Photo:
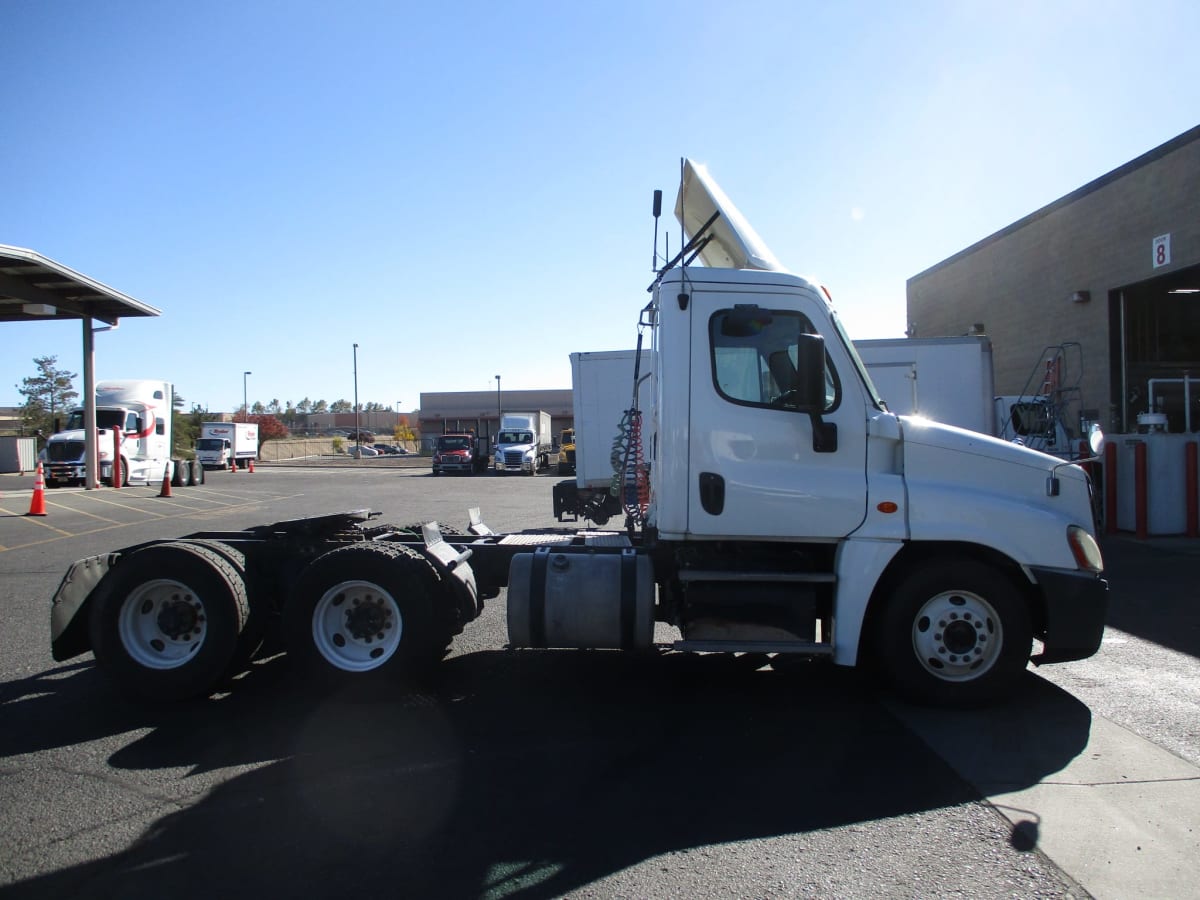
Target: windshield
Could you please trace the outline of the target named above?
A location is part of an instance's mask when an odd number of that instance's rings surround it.
[[[533,438],[532,433],[528,431],[501,431],[497,440],[501,444],[512,444],[533,443]]]
[[[850,357],[854,366],[867,390],[872,403],[880,410],[888,410],[886,402],[882,399],[853,343],[848,336],[835,312],[831,308],[829,312],[830,318],[834,325],[837,335]]]
[[[197,449],[206,451],[211,450],[219,450],[223,449],[224,440],[213,438],[202,438],[197,441]]]
[[[448,451],[453,450],[470,450],[470,442],[468,438],[464,437],[442,437],[438,439],[439,449]]]
[[[125,423],[125,410],[97,409],[96,414],[97,427],[103,429],[109,429],[122,426],[127,431],[134,430],[125,426],[132,423]],[[69,414],[66,425],[66,430],[80,429],[84,428],[84,410],[75,410]]]

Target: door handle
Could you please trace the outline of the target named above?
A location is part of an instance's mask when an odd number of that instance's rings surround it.
[[[702,472],[699,476],[699,489],[701,506],[709,515],[718,516],[723,512],[725,497],[725,481],[718,473]]]

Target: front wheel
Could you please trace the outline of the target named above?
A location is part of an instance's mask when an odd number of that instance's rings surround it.
[[[878,659],[892,686],[905,697],[920,703],[947,706],[970,706],[996,700],[1012,692],[1027,666],[1031,651],[1032,631],[1027,603],[1007,575],[994,567],[972,561],[930,562],[908,575],[886,601],[887,608],[879,620],[876,635]]]

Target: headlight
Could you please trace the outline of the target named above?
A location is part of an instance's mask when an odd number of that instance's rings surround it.
[[[1068,527],[1067,536],[1068,542],[1078,567],[1098,574],[1103,571],[1103,563],[1101,551],[1094,537],[1084,528],[1072,525]]]

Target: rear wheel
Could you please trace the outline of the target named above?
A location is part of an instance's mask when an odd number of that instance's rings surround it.
[[[339,547],[314,560],[300,575],[300,589],[285,613],[289,653],[306,673],[326,679],[410,676],[420,674],[445,654],[450,632],[439,621],[436,606],[441,590],[440,578],[431,564],[417,552],[398,544],[366,543]]]
[[[1027,666],[1032,645],[1032,630],[1026,601],[1004,572],[973,560],[946,563],[932,562],[909,574],[887,600],[887,607],[879,622],[876,642],[880,662],[893,687],[911,700],[936,705],[969,706],[994,700],[1012,692]]]
[[[233,655],[222,677],[222,682],[244,671],[263,644],[267,628],[266,612],[261,603],[250,603],[248,615],[239,635]],[[206,539],[185,539],[179,543],[203,547],[217,554],[231,566],[246,589],[247,598],[250,598],[252,584],[246,575],[246,562],[245,555],[231,544],[219,541]]]
[[[239,639],[250,615],[244,580],[236,567],[215,550],[195,544],[169,543],[146,547],[120,559],[92,603],[89,625],[92,647],[99,665],[125,692],[159,700],[182,700],[209,694],[223,681],[239,647]]]

